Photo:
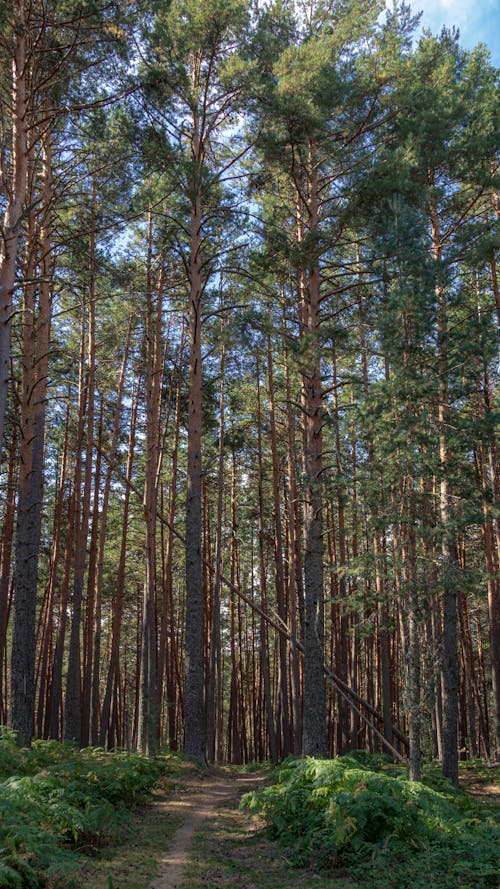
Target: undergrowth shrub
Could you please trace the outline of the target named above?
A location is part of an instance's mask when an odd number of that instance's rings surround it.
[[[453,889],[484,889],[498,885],[497,857],[500,834],[492,814],[485,815],[476,803],[432,770],[422,783],[409,782],[405,770],[390,765],[386,757],[358,752],[334,760],[288,759],[277,772],[275,784],[245,796],[241,804],[264,815],[271,836],[287,849],[292,861],[299,866],[313,865],[322,869],[346,867],[367,886],[400,889],[432,886]]]
[[[83,845],[99,845],[108,841],[127,828],[127,807],[146,798],[150,790],[170,767],[166,759],[150,759],[137,754],[107,753],[97,747],[79,751],[75,745],[49,741],[36,741],[30,750],[17,748],[12,734],[3,729],[0,734],[0,887],[7,889],[35,889],[56,883],[70,868],[79,862],[75,852]]]

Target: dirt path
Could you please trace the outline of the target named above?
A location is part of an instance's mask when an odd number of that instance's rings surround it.
[[[236,809],[242,794],[258,787],[264,780],[263,776],[247,775],[235,775],[231,772],[213,769],[199,770],[194,767],[181,779],[183,784],[178,784],[173,796],[164,803],[171,815],[182,820],[169,849],[160,857],[158,877],[150,884],[150,889],[180,889],[185,868],[194,836],[206,819],[215,819],[220,808]]]

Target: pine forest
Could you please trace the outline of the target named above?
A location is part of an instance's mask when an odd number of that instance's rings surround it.
[[[457,785],[461,760],[500,760],[500,513],[499,508],[500,154],[500,77],[485,46],[464,50],[457,30],[422,31],[417,13],[404,3],[367,0],[5,0],[0,5],[1,244],[0,253],[0,721],[24,749],[36,738],[148,754],[176,750],[205,762],[244,764],[296,756],[332,758],[362,750],[408,764],[411,781],[420,780],[424,761],[439,760],[444,776]]]

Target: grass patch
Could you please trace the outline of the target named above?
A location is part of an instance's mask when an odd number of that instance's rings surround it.
[[[429,767],[422,783],[410,783],[403,768],[390,766],[385,757],[360,753],[341,757],[336,760],[290,759],[275,773],[276,783],[255,793],[246,795],[243,804],[264,817],[270,834],[296,866],[317,866],[325,873],[334,874],[339,867],[345,869],[366,889],[477,889],[488,889],[499,885],[498,854],[500,835],[497,810],[488,799],[473,799],[462,791],[458,791],[442,777],[438,766]]]

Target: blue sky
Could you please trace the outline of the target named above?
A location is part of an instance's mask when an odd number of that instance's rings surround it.
[[[495,65],[500,67],[500,0],[410,0],[411,6],[414,11],[424,10],[421,22],[421,27],[429,27],[433,33],[438,33],[443,25],[450,27],[454,25],[459,26],[462,45],[469,49],[473,48],[478,42],[486,43],[491,53],[492,61]]]

